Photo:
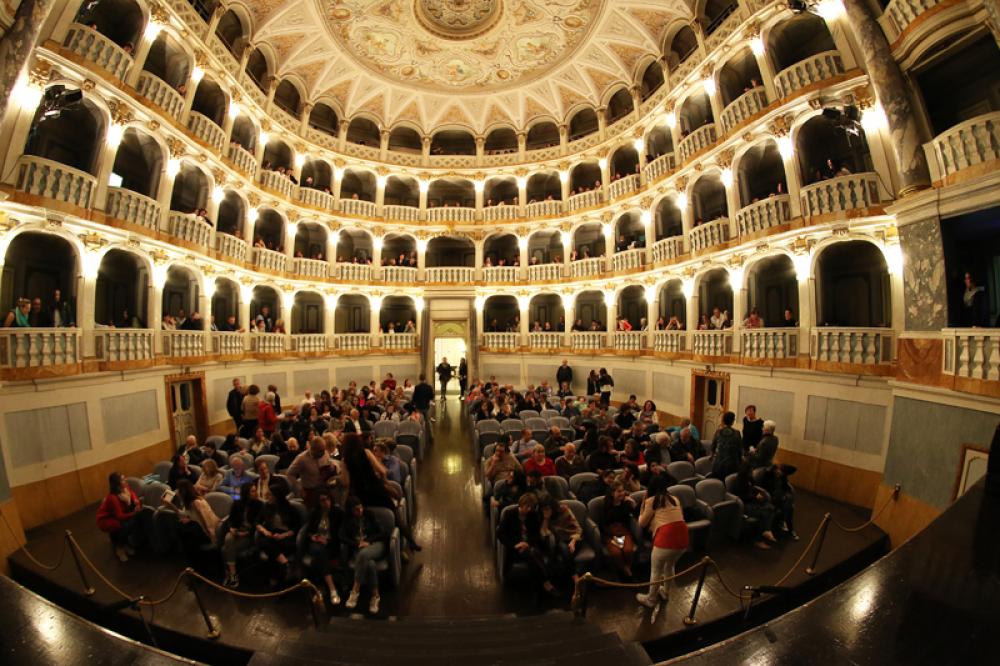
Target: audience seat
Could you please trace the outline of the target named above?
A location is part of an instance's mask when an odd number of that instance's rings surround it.
[[[502,431],[509,434],[513,437],[516,437],[525,426],[524,422],[520,419],[506,419],[501,424]]]
[[[587,506],[588,514],[601,531],[599,526],[603,525],[605,497],[601,496],[590,500]],[[630,523],[629,527],[638,550],[638,546],[641,542],[641,536],[635,516],[630,516]],[[606,560],[609,558],[609,553],[603,543],[603,532],[600,541],[600,556]]]
[[[574,553],[574,560],[578,575],[594,568],[602,548],[599,529],[590,517],[583,503],[574,499],[565,499],[560,502],[569,508],[580,525],[583,533],[583,541],[579,542]]]
[[[526,410],[521,410],[518,414],[521,420],[526,421],[531,418],[540,418],[540,414],[537,410],[529,409],[524,409]]]
[[[229,494],[223,492],[215,491],[206,494],[204,498],[218,518],[223,519],[227,518],[231,510],[233,499]]]
[[[681,484],[689,486],[693,490],[698,481],[702,480],[702,477],[696,474],[694,465],[687,461],[676,461],[668,464],[667,469],[668,473]]]
[[[703,477],[708,477],[711,473],[714,460],[713,456],[705,456],[697,459],[694,464],[695,473]]]
[[[569,482],[569,489],[573,496],[575,497],[579,496],[580,489],[583,484],[598,480],[598,474],[591,472],[580,472],[570,477]]]
[[[727,491],[722,481],[713,478],[699,481],[695,488],[697,499],[704,501],[713,511],[713,526],[710,538],[711,543],[719,534],[724,534],[733,539],[739,539],[743,515],[743,508],[739,498]]]
[[[403,495],[407,502],[408,513],[407,517],[409,525],[415,521],[415,494],[413,488],[413,480],[410,474],[409,467],[405,461],[400,460],[399,464],[401,472]]]
[[[556,425],[551,421],[555,418],[561,418],[559,410],[553,409],[544,409],[540,411],[540,417],[544,419],[551,425]]]
[[[575,499],[570,493],[568,481],[560,476],[544,476],[542,482],[547,493],[557,500]]]
[[[374,438],[387,438],[394,439],[398,428],[398,422],[386,420],[376,422],[372,429]]]
[[[417,480],[417,463],[414,456],[414,451],[411,446],[397,443],[395,450],[395,454],[400,460],[408,465],[409,469],[409,473],[412,478],[412,481],[415,487]]]
[[[255,465],[260,462],[265,462],[267,465],[271,474],[276,473],[276,466],[279,461],[279,456],[271,454],[265,454],[257,457],[255,461]]]
[[[690,536],[690,543],[689,550],[705,550],[713,519],[712,509],[703,501],[697,499],[694,489],[690,486],[681,484],[672,486],[667,490],[680,501],[688,528]]]
[[[543,445],[548,438],[549,431],[548,430],[549,426],[545,420],[539,417],[525,419],[525,426],[531,430],[533,439],[534,439]]]
[[[129,487],[136,496],[142,501],[144,497],[144,491],[146,484],[144,480],[137,477],[127,477],[126,481]]]
[[[569,419],[566,418],[553,411],[553,415],[548,420],[549,427],[553,426],[557,427],[564,432],[574,432],[571,426]],[[567,439],[572,439],[575,437],[572,436]]]
[[[423,439],[424,436],[422,424],[407,420],[398,424],[395,437],[395,443],[410,446],[413,450],[415,455],[418,460],[422,459],[425,443]]]
[[[169,474],[172,464],[170,461],[161,461],[154,464],[153,470],[153,474],[157,476],[160,482],[167,483],[169,478]]]
[[[241,452],[235,453],[229,456],[229,465],[232,466],[232,460],[237,457],[242,459],[246,470],[251,471],[255,468],[253,464],[254,460],[252,454],[242,450]]]

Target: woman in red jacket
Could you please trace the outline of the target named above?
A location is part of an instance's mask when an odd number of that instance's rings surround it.
[[[127,562],[129,554],[134,556],[135,552],[130,543],[130,536],[136,525],[136,519],[142,507],[141,502],[127,483],[123,474],[113,471],[109,476],[109,492],[100,505],[97,512],[97,525],[100,530],[109,533],[116,556],[123,562]]]
[[[274,433],[277,426],[277,416],[274,409],[275,395],[273,392],[269,392],[265,395],[265,399],[259,403],[258,410],[258,424],[268,438]]]

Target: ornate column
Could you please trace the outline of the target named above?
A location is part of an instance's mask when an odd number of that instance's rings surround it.
[[[797,218],[802,216],[801,197],[802,178],[798,160],[794,148],[794,139],[791,134],[791,116],[787,115],[774,117],[768,127],[769,132],[776,137],[783,166],[789,198],[790,214],[792,218]]]
[[[330,271],[332,276],[337,277],[337,247],[340,235],[339,224],[334,222],[327,222],[329,230],[327,234],[326,249],[326,257],[331,266]]]
[[[563,277],[569,277],[571,272],[571,253],[573,248],[572,227],[572,222],[562,222],[561,229],[561,236],[563,251],[563,263],[561,273]]]
[[[31,52],[39,38],[39,33],[54,4],[51,0],[22,0],[15,13],[13,22],[10,28],[0,39],[0,59],[4,64],[2,79],[0,79],[0,117],[3,117],[6,113],[11,92],[28,62]]]
[[[615,253],[615,231],[613,223],[613,213],[609,211],[604,211],[601,216],[602,224],[602,230],[605,244],[604,265],[604,270],[610,272],[612,269],[613,262],[612,258]]]
[[[260,197],[254,192],[248,192],[247,197],[248,209],[247,214],[244,219],[244,224],[243,237],[248,246],[247,261],[250,262],[252,253],[248,250],[253,246],[255,226],[258,214],[257,209],[260,203]]]
[[[520,227],[516,230],[518,241],[518,245],[520,269],[518,271],[520,279],[526,280],[528,276],[528,266],[529,260],[528,243],[530,232],[530,228],[526,227]]]
[[[658,290],[653,299],[646,298],[647,306],[647,315],[646,319],[647,323],[646,340],[646,348],[650,350],[654,349],[655,341],[655,324],[658,317],[659,303]],[[654,289],[655,285],[647,285],[646,290]]]
[[[381,214],[382,208],[384,204],[385,192],[389,170],[385,167],[377,167],[375,202],[377,214]]]
[[[706,65],[701,72],[703,81],[708,81],[712,82],[704,87],[709,100],[713,117],[712,122],[716,124],[717,135],[721,136],[721,119],[723,108],[720,95],[718,89],[716,73],[712,65]]]
[[[720,151],[717,155],[716,160],[718,164],[724,171],[728,170],[728,181],[723,175],[722,180],[726,191],[727,207],[727,215],[729,222],[729,232],[730,238],[736,238],[738,235],[738,229],[735,223],[736,214],[741,206],[739,187],[731,168],[734,155],[734,149],[730,148]]]
[[[519,345],[525,348],[529,343],[529,332],[530,296],[526,293],[521,292],[517,297],[519,308]]]
[[[338,130],[338,135],[337,139],[338,143],[338,150],[342,153],[345,149],[347,141],[347,135],[349,127],[349,123],[343,120],[339,123]]]
[[[877,180],[880,196],[883,201],[889,200],[895,197],[895,193],[899,188],[899,174],[895,160],[893,159],[894,149],[888,129],[882,119],[884,115],[875,103],[874,97],[868,86],[860,86],[852,91],[855,102],[862,114],[863,119],[869,113],[875,114],[876,122],[863,123],[862,127],[874,169],[879,176]]]
[[[269,114],[272,112],[274,105],[274,98],[278,81],[276,76],[269,76],[266,81],[267,87],[265,109],[265,113]]]
[[[644,259],[645,264],[652,264],[652,249],[656,238],[655,234],[654,217],[652,206],[653,201],[652,197],[646,196],[640,200],[641,211],[640,218],[643,228],[643,232],[645,240]]]
[[[473,175],[474,181],[474,204],[477,211],[483,210],[484,206],[484,194],[486,173],[478,172]]]
[[[386,129],[380,129],[380,159],[384,161],[386,160],[389,148],[390,130]]]
[[[681,140],[681,131],[679,118],[677,118],[677,110],[672,101],[668,103],[665,108],[666,112],[668,118],[673,118],[672,125],[668,120],[668,128],[671,134],[672,150],[675,156],[675,163],[680,167],[679,161],[678,147]]]
[[[305,138],[309,127],[309,119],[314,105],[307,102],[302,104],[300,112],[300,122],[299,135]]]
[[[519,169],[516,174],[516,180],[518,188],[518,205],[523,212],[528,202],[527,195],[527,188],[528,174],[526,169]]]
[[[295,252],[295,243],[299,216],[297,212],[293,210],[285,210],[285,216],[287,220],[285,237],[284,252],[288,259],[287,266],[287,270],[292,271],[294,266]]]
[[[482,166],[485,153],[485,137],[481,135],[477,135],[474,137],[475,143],[475,155],[476,159],[475,163]]]
[[[474,246],[475,258],[474,262],[475,268],[475,280],[483,280],[483,274],[484,250],[485,243],[484,238],[485,232],[468,232],[465,234],[473,240]],[[479,330],[482,331],[481,327]]]
[[[572,348],[572,328],[576,320],[575,313],[575,296],[571,293],[566,292],[561,295],[563,304],[565,323],[565,329],[563,335],[563,347]]]
[[[779,98],[774,83],[776,73],[766,50],[766,34],[762,33],[760,26],[752,23],[746,30],[744,34],[745,39],[752,44],[751,48],[761,76],[761,83],[764,87],[768,102],[772,102]],[[758,44],[755,49],[752,45]]]
[[[636,149],[638,161],[638,172],[640,175],[640,181],[645,182],[643,176],[647,163],[647,153],[643,127],[637,127],[633,134],[634,140],[633,144]]]
[[[430,150],[432,141],[432,137],[426,135],[421,137],[422,150],[421,155],[422,155],[421,164],[425,166],[429,166],[430,160]]]
[[[333,172],[334,180],[331,192],[335,200],[335,206],[338,206],[341,196],[341,188],[343,180],[345,161],[338,159],[334,161],[334,167]]]
[[[558,126],[559,136],[560,155],[566,155],[568,150],[569,136],[569,128],[567,124],[563,123]]]
[[[606,131],[607,121],[606,116],[607,106],[601,106],[596,109],[596,113],[598,122],[598,130],[599,136],[602,141],[606,138]]]
[[[258,172],[263,170],[263,159],[266,148],[266,141],[262,140],[265,135],[269,134],[271,127],[270,123],[266,119],[261,121],[260,126],[260,131],[255,139],[254,148],[254,156],[258,166]]]
[[[234,116],[231,110],[242,99],[240,92],[234,88],[230,94],[229,106],[226,110],[222,126],[225,137],[224,144],[221,153],[224,158],[229,158],[229,145],[232,141],[232,132],[237,116]]]
[[[628,89],[633,103],[633,109],[632,114],[636,120],[639,120],[641,116],[641,110],[640,108],[642,103],[641,90],[639,86],[633,86]]]
[[[519,161],[524,161],[526,152],[526,132],[520,130],[516,132],[518,148]]]
[[[614,339],[618,310],[618,295],[611,291],[606,291],[604,294],[607,316],[605,336],[605,347],[614,349]]]

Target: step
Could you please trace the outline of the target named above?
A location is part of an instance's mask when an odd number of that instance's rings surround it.
[[[442,618],[438,619],[408,618],[386,622],[364,619],[353,619],[345,617],[334,617],[318,631],[325,633],[345,633],[353,635],[377,634],[381,636],[386,629],[386,624],[390,625],[393,635],[418,637],[433,636],[443,633],[451,635],[460,634],[472,634],[488,631],[495,635],[504,634],[518,635],[533,629],[549,632],[576,631],[583,623],[578,621],[571,613],[560,612],[517,617],[505,616],[494,616],[471,620],[463,618]]]

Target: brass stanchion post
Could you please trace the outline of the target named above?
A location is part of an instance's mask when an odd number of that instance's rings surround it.
[[[820,534],[815,549],[811,565],[804,570],[809,575],[814,575],[820,554],[828,529],[829,523],[831,519],[831,515],[829,512],[824,515],[820,530]]]
[[[91,596],[95,593],[95,589],[90,585],[75,548],[71,530],[66,530],[65,534],[65,538],[79,575],[83,584],[84,592],[85,596]]]
[[[207,638],[212,639],[217,639],[221,634],[221,624],[218,618],[210,616],[206,609],[193,580],[190,576],[193,570],[189,567],[184,573],[188,575],[188,586],[195,598],[200,611],[207,628]]]
[[[695,615],[707,573],[707,570],[711,559],[705,556],[702,561],[702,566],[701,571],[692,602],[689,614],[683,620],[684,624],[688,626],[694,626],[697,622]]]

